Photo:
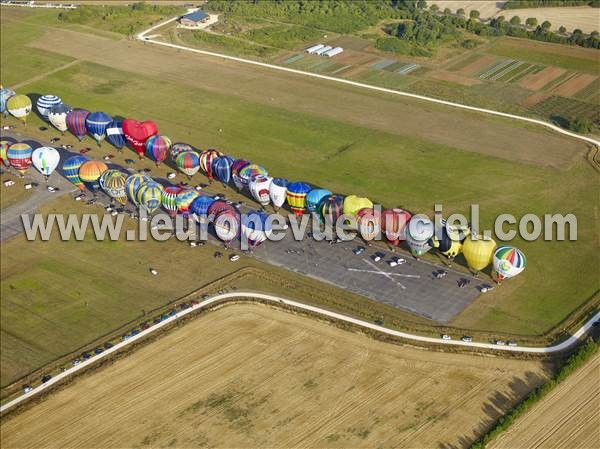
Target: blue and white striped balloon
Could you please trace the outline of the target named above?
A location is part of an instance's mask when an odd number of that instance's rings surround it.
[[[38,110],[40,115],[47,121],[49,120],[48,115],[51,108],[62,103],[62,101],[60,97],[53,95],[42,95],[37,101],[36,106]]]
[[[107,114],[103,112],[93,112],[88,115],[86,119],[86,128],[89,134],[96,140],[99,145],[106,136],[106,131],[108,127],[113,121],[112,117]]]
[[[106,131],[107,141],[120,150],[123,148],[126,142],[124,133],[122,128],[123,120],[119,119],[115,119],[107,126]]]

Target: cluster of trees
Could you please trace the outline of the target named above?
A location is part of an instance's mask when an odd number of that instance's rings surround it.
[[[525,8],[548,7],[584,6],[600,7],[600,0],[509,0],[503,5],[503,9],[516,9]]]
[[[538,387],[526,397],[526,399],[498,420],[488,433],[472,444],[470,449],[485,449],[486,445],[494,438],[509,428],[514,422],[518,418],[543,398],[570,375],[587,361],[598,351],[599,343],[590,338],[575,354],[573,354],[561,368],[554,378]]]

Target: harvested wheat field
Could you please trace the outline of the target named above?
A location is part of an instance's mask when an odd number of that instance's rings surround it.
[[[237,304],[206,314],[107,367],[80,379],[20,414],[6,419],[1,426],[3,448],[137,447],[142,446],[165,447],[438,447],[443,444],[464,448],[492,421],[547,376],[546,367],[538,362],[431,352],[384,343],[305,317],[255,304]]]
[[[503,15],[508,19],[516,15],[522,18],[524,23],[525,18],[534,17],[541,23],[548,20],[551,24],[551,30],[557,30],[563,25],[569,32],[579,28],[585,33],[589,33],[593,31],[598,31],[600,28],[598,24],[600,17],[599,13],[597,9],[589,6],[583,6],[581,7],[558,7],[536,8],[512,9],[499,12],[497,15]]]
[[[503,434],[488,447],[498,449],[557,449],[561,448],[582,449],[600,448],[600,352],[577,371],[512,426],[509,431]]]

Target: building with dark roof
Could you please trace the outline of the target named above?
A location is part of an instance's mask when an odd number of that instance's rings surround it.
[[[186,26],[197,26],[208,21],[210,17],[209,14],[202,11],[196,11],[182,16],[179,20],[180,24]]]

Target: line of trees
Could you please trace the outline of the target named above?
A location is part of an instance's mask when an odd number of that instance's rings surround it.
[[[509,0],[501,7],[504,9],[517,9],[526,8],[549,7],[585,6],[600,7],[600,0]]]

